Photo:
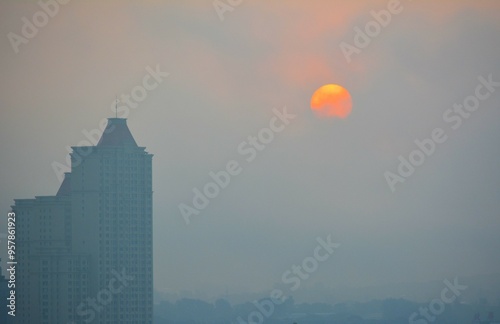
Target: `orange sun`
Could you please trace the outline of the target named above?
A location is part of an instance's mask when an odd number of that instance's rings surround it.
[[[329,84],[321,87],[314,92],[311,99],[311,110],[319,117],[333,117],[346,118],[350,114],[352,107],[352,101],[349,92],[341,86],[334,84]]]

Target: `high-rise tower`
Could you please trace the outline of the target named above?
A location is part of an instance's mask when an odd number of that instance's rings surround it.
[[[71,159],[72,163],[71,172],[67,174],[56,196],[31,199],[15,200],[16,204],[12,207],[18,218],[18,240],[21,246],[18,256],[21,280],[25,280],[21,287],[18,299],[22,299],[19,319],[21,323],[57,323],[68,320],[77,323],[153,323],[152,200],[152,155],[137,145],[126,124],[126,118],[108,118],[108,124],[96,146],[72,147]]]

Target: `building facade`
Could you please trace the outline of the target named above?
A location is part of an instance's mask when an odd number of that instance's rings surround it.
[[[153,323],[152,204],[152,155],[137,145],[127,126],[125,118],[109,118],[107,127],[96,146],[73,147],[71,173],[67,173],[56,196],[16,199],[12,208],[17,216],[17,254],[19,273],[17,323]]]

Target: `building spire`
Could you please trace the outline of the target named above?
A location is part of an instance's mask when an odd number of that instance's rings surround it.
[[[138,147],[127,125],[125,118],[108,118],[108,123],[99,141],[96,146],[100,147],[103,146],[129,146]]]
[[[115,96],[115,118],[117,118],[117,106],[118,100],[116,94]]]

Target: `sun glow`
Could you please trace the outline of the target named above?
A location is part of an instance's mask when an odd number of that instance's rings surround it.
[[[346,118],[350,113],[352,109],[352,100],[348,91],[341,86],[334,84],[329,84],[321,87],[314,92],[311,99],[311,110],[319,117],[331,117]]]

